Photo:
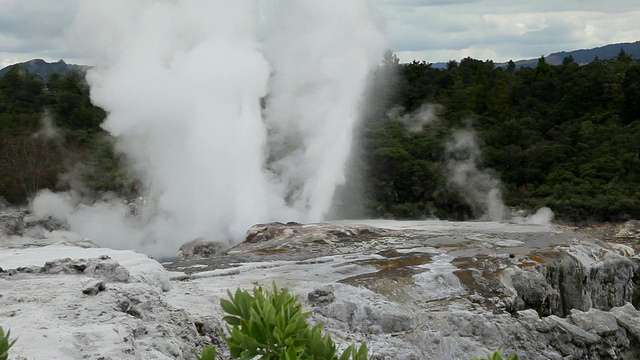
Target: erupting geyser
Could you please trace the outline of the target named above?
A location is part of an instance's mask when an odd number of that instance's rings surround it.
[[[117,148],[126,153],[155,210],[144,222],[124,218],[126,210],[116,204],[87,207],[64,207],[65,211],[54,211],[55,205],[65,204],[68,197],[44,193],[34,201],[34,210],[65,218],[73,229],[106,246],[136,248],[157,256],[173,255],[180,244],[196,237],[239,240],[252,224],[271,221],[320,221],[330,208],[335,187],[344,181],[344,170],[367,76],[379,61],[385,48],[384,38],[375,23],[368,0],[298,1],[291,0],[270,2],[209,0],[81,2],[72,35],[95,56],[95,66],[88,74],[92,100],[107,111],[108,117],[102,126],[117,139]]]

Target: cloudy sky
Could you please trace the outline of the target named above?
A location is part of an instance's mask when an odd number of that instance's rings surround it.
[[[467,57],[502,61],[532,58],[558,51],[596,47],[611,43],[640,41],[640,0],[374,0],[384,21],[391,48],[397,53],[403,62],[415,59],[436,62]],[[42,58],[48,61],[64,60],[71,63],[84,63],[88,61],[66,41],[65,32],[74,20],[76,2],[88,0],[0,0],[0,67],[35,58]]]

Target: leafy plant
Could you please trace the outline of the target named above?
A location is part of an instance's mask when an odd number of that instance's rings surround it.
[[[251,293],[239,289],[233,294],[228,290],[229,300],[222,299],[220,303],[224,311],[229,314],[222,319],[229,324],[228,329],[230,335],[226,338],[232,357],[242,359],[276,359],[286,360],[303,359],[351,360],[368,360],[368,350],[365,343],[358,348],[352,345],[339,355],[335,344],[329,334],[323,334],[321,323],[311,327],[306,320],[310,313],[302,311],[302,307],[298,300],[299,296],[293,295],[286,288],[279,291],[274,282],[272,291],[265,290],[261,287],[255,287]]]
[[[16,339],[12,340],[14,341],[9,341],[10,333],[9,329],[5,335],[3,330],[1,326],[0,328],[0,360],[7,360],[8,358],[8,350],[13,346],[16,341]]]
[[[195,354],[197,360],[215,360],[216,346],[213,345],[209,346],[203,347],[202,353],[201,355]]]
[[[511,354],[506,358],[503,357],[502,352],[499,350],[492,354],[488,354],[486,358],[480,358],[474,357],[471,359],[476,360],[518,360],[518,358],[517,354]]]

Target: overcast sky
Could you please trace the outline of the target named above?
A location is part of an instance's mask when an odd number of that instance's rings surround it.
[[[376,0],[384,22],[391,47],[404,63],[415,59],[430,62],[457,60],[468,56],[482,60],[491,59],[499,62],[503,61],[533,58],[559,51],[564,51],[596,47],[612,43],[640,41],[640,0]],[[64,60],[71,63],[83,63],[88,61],[65,42],[65,31],[74,20],[76,2],[90,0],[0,0],[0,67],[35,58],[42,58],[48,61]]]

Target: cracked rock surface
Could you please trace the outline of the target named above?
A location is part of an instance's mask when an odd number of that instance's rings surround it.
[[[260,224],[249,229],[245,241],[225,251],[197,251],[198,256],[161,265],[147,256],[130,251],[77,247],[69,243],[37,248],[0,245],[0,323],[19,338],[14,350],[15,356],[33,359],[194,359],[193,352],[210,343],[219,345],[219,359],[229,358],[222,339],[224,327],[219,303],[229,289],[251,289],[254,285],[289,287],[311,313],[310,322],[321,322],[339,344],[366,342],[375,359],[468,359],[501,348],[505,353],[516,352],[524,359],[640,359],[640,314],[638,310],[639,260],[633,248],[557,227],[474,222],[456,223],[437,221],[405,222],[369,221],[365,223],[337,222],[318,224]]]

